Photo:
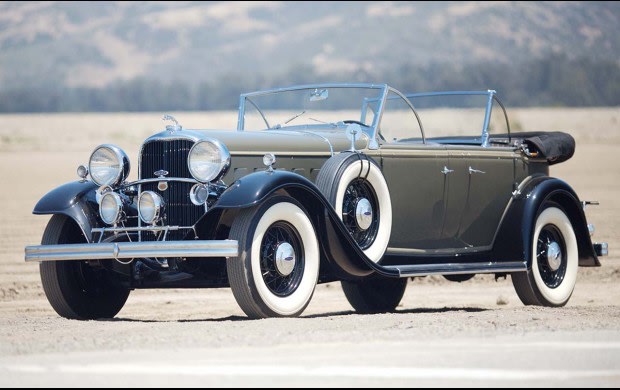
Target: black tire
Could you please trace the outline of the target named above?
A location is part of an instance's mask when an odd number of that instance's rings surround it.
[[[387,184],[379,167],[373,160],[363,154],[343,152],[330,158],[322,167],[315,184],[334,208],[349,232],[368,258],[375,262],[380,262],[386,250],[390,238],[392,223],[392,213],[390,196]],[[359,218],[358,213],[361,202],[366,202],[368,219],[364,224],[359,222],[364,218]]]
[[[40,272],[43,288],[47,298],[52,307],[59,315],[68,319],[83,320],[106,318],[113,318],[123,307],[129,295],[129,290],[121,286],[106,270],[93,268],[84,261],[51,261],[40,263]],[[54,215],[49,221],[42,238],[42,245],[50,245],[80,243],[86,243],[83,235],[78,226],[70,218],[60,215]]]
[[[459,283],[467,281],[471,279],[476,275],[474,274],[457,274],[455,275],[443,275],[444,278],[449,281]]]
[[[531,305],[553,307],[560,307],[566,305],[572,295],[575,285],[578,266],[578,244],[571,222],[563,209],[555,202],[545,202],[538,213],[534,227],[534,233],[532,250],[532,263],[530,269],[526,272],[513,273],[511,277],[515,291],[524,305]]]
[[[305,309],[311,300],[318,280],[320,261],[320,255],[318,243],[313,225],[302,206],[292,198],[284,196],[274,196],[256,207],[242,210],[232,224],[229,238],[239,242],[239,257],[229,258],[227,262],[228,278],[234,297],[245,314],[250,318],[287,317],[299,316]]]
[[[343,291],[347,299],[356,312],[363,314],[367,314],[393,312],[401,301],[406,289],[408,280],[407,278],[395,279],[379,277],[372,277],[360,282],[341,281]]]

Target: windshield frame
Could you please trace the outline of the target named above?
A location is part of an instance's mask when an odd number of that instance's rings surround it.
[[[444,96],[487,96],[487,100],[485,108],[485,112],[481,134],[480,143],[481,147],[490,147],[490,142],[489,125],[494,101],[499,105],[503,113],[507,128],[508,142],[511,143],[511,131],[509,119],[504,105],[497,96],[497,92],[494,90],[489,90],[485,91],[455,91],[433,92],[411,93],[405,94],[405,96],[413,105],[415,108],[415,104],[411,99],[418,98]]]
[[[246,103],[252,105],[262,115],[268,130],[269,124],[262,112],[255,104],[251,98],[254,97],[270,95],[274,94],[301,90],[322,89],[346,88],[357,89],[373,89],[378,91],[377,98],[378,102],[377,111],[372,123],[364,130],[370,138],[371,142],[370,149],[378,148],[377,135],[378,126],[389,91],[394,89],[385,84],[357,83],[324,83],[322,84],[312,84],[302,85],[258,91],[241,94],[239,101],[237,131],[244,132]],[[366,101],[361,102],[360,113],[366,106]],[[284,127],[279,129],[286,129]]]

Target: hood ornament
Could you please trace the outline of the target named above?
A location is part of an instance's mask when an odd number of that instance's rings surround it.
[[[176,119],[176,118],[171,115],[167,114],[165,114],[162,119],[162,120],[167,121],[171,121],[175,123],[171,125],[166,125],[166,130],[170,132],[171,133],[182,130],[182,127]]]

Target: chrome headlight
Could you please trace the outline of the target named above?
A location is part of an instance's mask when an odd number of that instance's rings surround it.
[[[197,143],[193,146],[189,153],[188,160],[188,167],[193,177],[198,181],[204,183],[210,182],[221,178],[226,172],[230,164],[230,153],[224,145],[215,140],[205,140]]]
[[[127,178],[130,170],[130,163],[127,154],[122,150],[116,146],[112,145],[99,145],[91,155],[88,168],[91,177],[94,183],[98,185],[110,185],[114,186],[119,184]]]
[[[138,203],[138,212],[141,219],[144,223],[150,224],[154,224],[158,222],[160,218],[162,209],[164,205],[164,201],[157,193],[150,191],[145,191],[140,195]]]
[[[114,225],[118,223],[120,219],[121,215],[122,207],[122,202],[120,197],[117,193],[111,192],[107,192],[101,197],[99,206],[99,210],[101,218],[106,224],[110,225]]]

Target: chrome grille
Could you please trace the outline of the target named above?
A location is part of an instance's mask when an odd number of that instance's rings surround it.
[[[156,178],[155,171],[164,170],[169,173],[166,177],[191,178],[187,162],[189,151],[194,144],[193,140],[156,140],[143,145],[140,167],[140,179]],[[157,189],[158,183],[152,183],[142,184],[141,191],[152,191],[157,193],[165,200],[165,217],[164,224],[171,226],[192,226],[204,213],[204,206],[196,206],[190,202],[189,193],[193,183],[175,182],[168,182],[168,188],[165,192]],[[167,240],[175,240],[183,238],[187,231],[173,231],[168,233]],[[142,241],[152,241],[156,239],[153,233],[142,233]]]

